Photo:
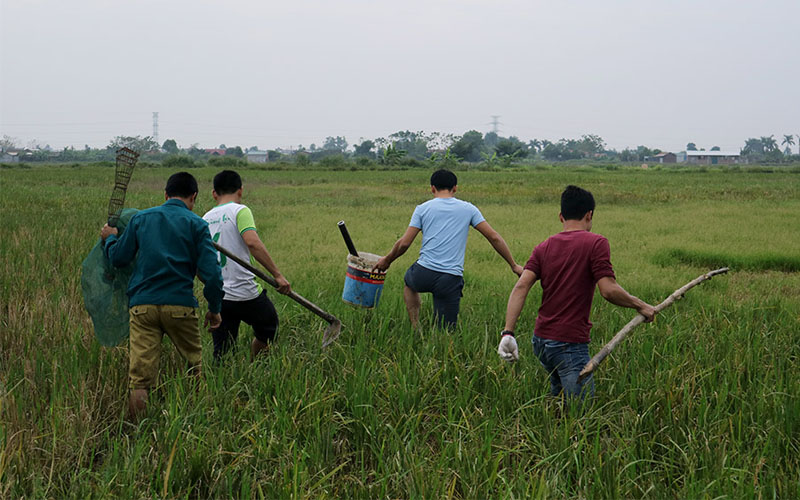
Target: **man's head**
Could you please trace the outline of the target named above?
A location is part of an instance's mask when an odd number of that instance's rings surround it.
[[[590,223],[595,207],[595,201],[592,194],[588,191],[579,187],[572,185],[568,185],[561,195],[561,216],[563,220],[568,220],[579,221],[584,220],[587,216]]]
[[[237,172],[230,170],[223,170],[216,175],[213,180],[213,188],[216,195],[223,195],[234,194],[242,188],[242,180],[240,176]]]
[[[198,192],[198,185],[196,179],[192,175],[187,172],[179,172],[169,177],[165,189],[165,199],[175,198],[179,198],[185,202],[190,210],[193,209],[195,200]]]
[[[430,184],[437,191],[447,190],[453,192],[457,185],[457,178],[454,173],[446,169],[440,169],[433,173],[430,179]]]

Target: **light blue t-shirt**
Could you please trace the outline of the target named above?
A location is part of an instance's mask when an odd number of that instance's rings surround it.
[[[435,198],[415,207],[409,226],[421,229],[423,236],[420,256],[417,262],[425,268],[444,273],[462,276],[467,239],[470,226],[474,227],[485,220],[478,208],[468,202],[452,198]]]

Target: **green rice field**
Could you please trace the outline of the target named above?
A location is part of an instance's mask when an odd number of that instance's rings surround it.
[[[278,338],[268,355],[249,363],[250,329],[243,326],[236,355],[223,365],[211,364],[211,334],[204,334],[204,374],[199,389],[183,374],[183,363],[171,345],[164,349],[159,386],[152,392],[147,416],[137,425],[126,422],[128,347],[104,348],[97,343],[81,297],[79,266],[99,237],[113,183],[114,169],[100,166],[0,168],[0,252],[3,261],[0,294],[0,498],[799,498],[800,490],[800,174],[796,169],[607,169],[588,167],[531,167],[503,170],[458,169],[460,198],[474,203],[507,241],[518,263],[524,264],[535,245],[559,230],[559,195],[568,183],[592,190],[597,201],[593,230],[608,237],[618,282],[633,294],[653,304],[707,270],[730,265],[731,272],[698,286],[650,324],[639,326],[595,372],[596,397],[583,411],[547,397],[549,381],[529,345],[542,289],[534,286],[517,329],[521,360],[510,366],[496,354],[507,298],[517,278],[476,230],[469,237],[459,328],[450,333],[426,327],[417,332],[409,326],[402,297],[403,272],[417,258],[421,237],[390,269],[378,308],[357,310],[341,301],[347,251],[335,224],[344,218],[358,249],[384,255],[406,228],[415,205],[429,199],[429,170],[298,170],[242,169],[245,203],[252,208],[260,235],[294,290],[340,318],[345,326],[335,345],[319,348],[324,322],[286,297],[271,293],[282,321]],[[163,203],[167,168],[141,168],[134,173],[125,206],[143,208]],[[592,354],[636,314],[607,303],[597,294],[593,307]],[[198,215],[212,207],[211,181],[218,168],[192,169],[200,184]],[[423,296],[422,323],[431,318],[431,297]]]

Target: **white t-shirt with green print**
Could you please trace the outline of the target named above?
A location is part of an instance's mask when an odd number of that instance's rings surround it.
[[[253,263],[249,250],[242,237],[243,232],[256,229],[252,213],[248,207],[242,204],[230,202],[215,207],[206,213],[202,218],[208,223],[212,240],[238,257],[246,261]],[[218,254],[221,267],[223,279],[224,300],[237,301],[244,301],[254,299],[262,293],[262,286],[256,282],[254,274],[222,254]]]

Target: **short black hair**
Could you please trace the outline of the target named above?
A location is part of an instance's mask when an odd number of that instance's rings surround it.
[[[213,187],[215,192],[219,195],[232,194],[242,188],[242,180],[240,176],[237,172],[230,170],[223,170],[216,175],[213,180]]]
[[[561,196],[561,214],[565,220],[580,220],[589,212],[595,210],[595,201],[591,192],[573,185],[568,185],[563,192]]]
[[[169,177],[165,189],[166,195],[170,198],[174,197],[189,198],[198,192],[198,185],[196,179],[189,172],[179,172]]]
[[[436,188],[436,190],[452,190],[457,184],[457,178],[454,173],[446,169],[440,169],[433,173],[430,179],[430,184]]]

